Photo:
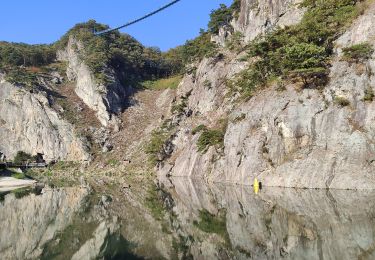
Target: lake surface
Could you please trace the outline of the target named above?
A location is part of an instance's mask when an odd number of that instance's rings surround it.
[[[311,190],[303,190],[272,188],[265,188],[256,196],[251,187],[219,184],[210,185],[197,181],[181,178],[160,182],[159,187],[149,191],[147,197],[143,200],[130,188],[117,197],[98,194],[82,187],[58,189],[46,189],[40,192],[0,195],[0,259],[179,259],[375,259],[375,191]]]

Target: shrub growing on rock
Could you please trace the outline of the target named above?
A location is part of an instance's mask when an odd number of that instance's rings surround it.
[[[13,161],[16,164],[20,164],[24,163],[28,161],[34,161],[35,159],[35,157],[30,154],[27,153],[23,151],[18,151]]]
[[[207,152],[208,148],[212,146],[224,147],[223,146],[224,138],[224,134],[225,134],[222,130],[212,129],[204,129],[197,142],[198,150],[199,151],[204,153]]]
[[[151,163],[155,165],[159,162],[163,160],[165,156],[164,151],[164,146],[170,135],[168,132],[162,129],[152,131],[151,139],[147,145],[146,148],[145,152],[149,155],[149,159]]]
[[[345,107],[350,105],[350,101],[347,98],[339,96],[336,96],[334,100],[334,102],[338,105],[342,107]]]
[[[249,46],[249,57],[251,57],[251,62],[248,68],[239,74],[237,78],[230,85],[231,88],[239,92],[245,97],[251,97],[256,89],[266,86],[271,79],[278,77],[285,79],[292,78],[300,78],[303,82],[305,87],[315,87],[326,84],[328,76],[329,61],[333,51],[333,42],[343,33],[345,29],[360,13],[359,1],[353,0],[327,0],[323,1],[311,0],[305,0],[299,5],[307,9],[300,23],[293,26],[282,28],[278,28],[264,37],[254,40]],[[368,51],[364,53],[368,56]]]
[[[364,98],[363,100],[365,101],[372,102],[375,96],[373,89],[371,87],[368,87],[366,90],[365,88],[364,95],[365,93]]]
[[[207,127],[205,125],[201,124],[202,125],[199,125],[192,130],[192,135],[194,135],[202,131],[207,130]]]
[[[357,44],[343,49],[344,57],[346,59],[350,61],[354,61],[357,62],[366,60],[370,58],[371,58],[372,54],[373,54],[374,50],[371,44],[367,43],[360,43],[362,44]]]

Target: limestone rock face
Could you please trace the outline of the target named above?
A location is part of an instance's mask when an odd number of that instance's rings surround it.
[[[112,83],[105,85],[97,83],[95,77],[88,67],[80,57],[80,55],[84,50],[82,44],[73,37],[70,37],[66,49],[57,52],[57,56],[59,60],[68,62],[67,76],[69,80],[76,81],[76,85],[75,92],[84,102],[87,105],[96,112],[97,117],[103,126],[110,126],[111,124],[116,127],[118,124],[116,114],[122,112],[129,89],[127,89],[121,85],[112,69],[108,68],[107,75],[111,79]]]
[[[44,246],[53,239],[60,232],[70,225],[73,217],[81,208],[85,201],[85,199],[88,194],[88,190],[83,188],[72,188],[61,190],[44,190],[43,194],[37,196],[33,194],[17,200],[13,194],[7,195],[4,202],[0,202],[0,254],[3,259],[39,259],[43,251]]]
[[[61,119],[56,111],[51,108],[47,97],[41,93],[31,93],[24,89],[15,86],[9,83],[4,81],[0,74],[0,151],[7,156],[7,159],[12,159],[18,151],[23,151],[32,154],[40,153],[44,155],[44,159],[48,161],[61,159],[79,161],[88,160],[90,157],[86,151],[82,141],[78,138],[72,125]]]
[[[234,30],[242,33],[245,41],[247,43],[254,39],[261,34],[268,32],[278,26],[282,27],[298,23],[301,19],[304,13],[302,9],[298,8],[298,3],[303,2],[300,0],[241,0],[241,9],[237,18],[232,23]]]
[[[256,176],[260,178],[264,185],[288,187],[354,189],[367,189],[375,187],[374,163],[375,159],[375,130],[373,126],[375,118],[375,107],[374,102],[364,100],[365,92],[374,91],[375,79],[372,73],[375,69],[375,57],[360,63],[349,63],[342,57],[342,48],[366,41],[373,43],[375,32],[373,28],[375,13],[375,6],[373,3],[335,43],[336,51],[330,70],[330,82],[323,90],[311,89],[298,90],[294,84],[286,85],[286,90],[279,91],[275,85],[259,92],[247,102],[235,105],[227,100],[225,84],[219,84],[219,79],[241,70],[245,65],[238,61],[238,56],[228,61],[210,62],[203,60],[197,70],[195,77],[186,76],[180,88],[180,92],[186,93],[191,90],[188,105],[194,112],[192,117],[181,122],[174,143],[175,151],[171,158],[160,167],[160,173],[175,176],[185,176],[200,177],[213,182],[223,182],[251,184]],[[224,139],[224,151],[217,151],[213,146],[204,154],[197,151],[196,143],[200,135],[191,135],[191,128],[202,123],[211,128],[222,118],[228,118],[228,125]],[[260,9],[251,1],[243,1],[242,9],[239,20],[244,27],[247,23],[243,13],[248,13],[250,17],[267,17],[271,14],[277,14],[293,12],[294,6],[289,10],[286,4],[293,4],[289,1],[258,1]],[[350,105],[342,106],[336,102],[337,98],[346,99]],[[260,27],[247,25],[246,30],[253,31]],[[208,85],[206,79],[213,83]],[[260,29],[255,35],[262,33]]]

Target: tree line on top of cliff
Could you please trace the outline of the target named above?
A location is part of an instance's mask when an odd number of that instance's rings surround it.
[[[107,75],[108,68],[114,69],[121,80],[129,82],[130,81],[152,80],[182,73],[186,64],[206,56],[212,56],[216,54],[216,45],[210,41],[211,34],[216,34],[220,26],[228,25],[240,8],[240,0],[236,0],[229,8],[222,4],[219,9],[211,11],[210,20],[207,31],[202,30],[199,36],[192,40],[188,40],[185,44],[172,49],[163,53],[158,48],[152,47],[145,47],[135,39],[129,35],[116,31],[100,36],[95,36],[93,31],[100,31],[110,28],[106,25],[100,24],[93,20],[84,23],[80,23],[76,25],[71,29],[59,40],[53,44],[30,45],[21,43],[0,42],[0,70],[13,75],[9,77],[9,80],[16,84],[18,80],[20,85],[29,86],[37,83],[35,76],[39,69],[25,69],[30,67],[41,68],[48,66],[56,61],[56,51],[66,48],[70,36],[73,36],[83,44],[83,51],[79,53],[81,57],[93,72],[97,80],[101,83],[108,84],[111,80]]]

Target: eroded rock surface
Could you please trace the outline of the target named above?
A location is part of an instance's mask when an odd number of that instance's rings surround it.
[[[260,35],[268,32],[278,26],[283,27],[292,25],[298,23],[303,16],[304,10],[298,7],[298,4],[302,2],[301,0],[241,0],[241,9],[237,18],[232,23],[234,30],[242,33],[244,37],[245,42],[249,42]]]
[[[374,90],[374,58],[358,63],[349,62],[343,59],[342,48],[363,42],[373,43],[374,31],[371,26],[374,22],[375,4],[371,5],[335,43],[336,51],[330,71],[330,82],[323,90],[311,89],[300,90],[293,84],[286,85],[285,90],[279,91],[275,85],[260,91],[248,101],[237,106],[226,97],[227,89],[223,79],[241,70],[247,65],[239,61],[239,56],[232,58],[228,55],[226,61],[203,60],[198,66],[194,76],[186,75],[180,88],[180,96],[189,94],[188,109],[192,109],[194,116],[180,121],[176,137],[173,141],[174,152],[167,161],[160,165],[160,174],[166,175],[199,177],[210,181],[251,184],[255,177],[261,178],[263,185],[289,187],[355,189],[372,189],[375,185],[374,167],[375,149],[373,144],[375,133],[372,126],[375,116],[374,102],[364,101],[365,93]],[[211,127],[217,127],[217,122],[223,118],[228,118],[228,126],[225,134],[223,151],[218,151],[212,147],[205,153],[198,152],[197,145],[199,134],[191,135],[192,127],[202,124]],[[270,1],[257,5],[251,1],[243,1],[241,12],[254,16],[267,17],[272,14],[294,12],[295,4],[288,1]],[[246,20],[241,13],[239,20],[246,30],[254,31],[254,26],[246,25]],[[342,106],[335,102],[337,98],[346,99],[350,105]],[[283,17],[274,21],[279,26]],[[259,31],[255,35],[263,33]]]
[[[8,159],[12,159],[18,151],[23,151],[34,155],[38,153],[44,154],[44,159],[47,161],[63,159],[64,160],[71,160],[84,161],[90,158],[81,139],[78,136],[72,125],[65,121],[61,117],[55,110],[51,108],[48,98],[41,92],[32,93],[23,88],[18,87],[9,83],[4,80],[2,75],[0,76],[0,150]]]
[[[84,52],[82,44],[73,37],[70,37],[66,49],[58,51],[57,55],[59,60],[68,62],[68,66],[67,75],[69,80],[76,82],[75,92],[84,102],[89,107],[95,111],[96,111],[97,117],[103,126],[107,126],[111,125],[116,128],[118,125],[118,118],[115,116],[124,109],[126,98],[130,90],[121,85],[116,76],[116,73],[109,67],[106,72],[107,77],[111,79],[112,83],[106,85],[98,83],[93,73],[80,57],[80,53]]]

